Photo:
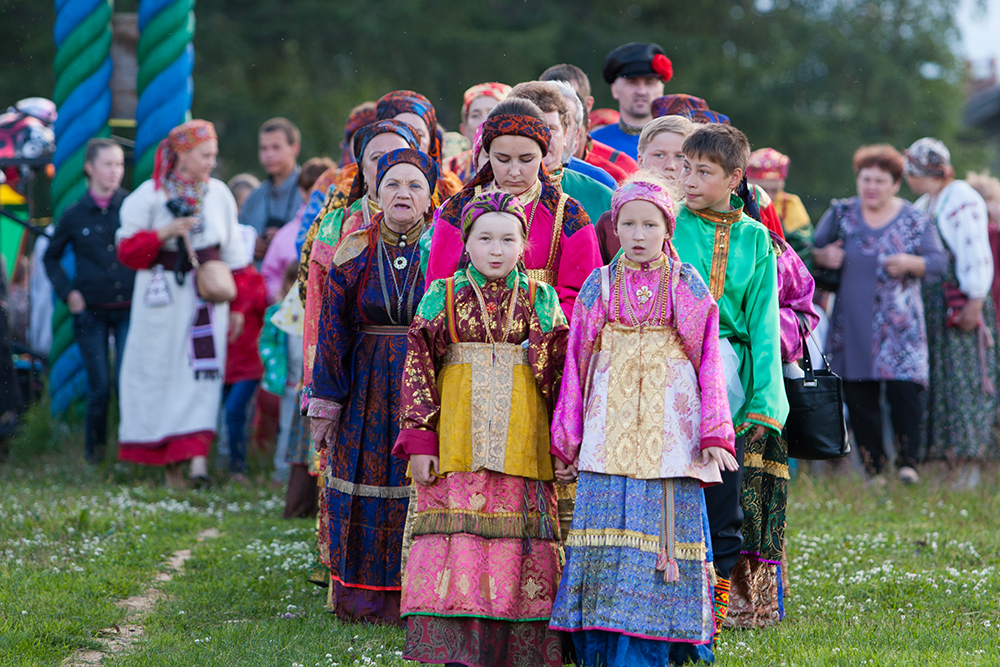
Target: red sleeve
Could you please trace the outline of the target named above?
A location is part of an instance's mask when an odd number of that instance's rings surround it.
[[[153,265],[160,251],[161,243],[156,231],[147,230],[138,232],[132,236],[119,241],[117,249],[118,259],[127,267],[134,270],[147,269]]]
[[[414,455],[426,455],[435,456],[439,455],[438,434],[434,431],[408,428],[400,430],[392,451],[392,455],[407,460]]]
[[[761,210],[761,221],[767,229],[777,235],[784,241],[784,235],[783,228],[777,213],[775,205],[772,201],[767,207]]]

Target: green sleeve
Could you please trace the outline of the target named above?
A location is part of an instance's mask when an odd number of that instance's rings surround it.
[[[780,353],[780,332],[776,261],[768,235],[762,231],[756,235],[754,272],[749,285],[747,302],[745,308],[750,344],[750,357],[752,361],[752,376],[744,420],[770,428],[775,434],[780,434],[788,414],[788,402],[785,394]]]

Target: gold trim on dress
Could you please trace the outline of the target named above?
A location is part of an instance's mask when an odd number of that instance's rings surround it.
[[[637,531],[617,529],[587,529],[581,530],[571,529],[566,542],[566,546],[579,547],[613,547],[637,549],[645,553],[660,553],[660,536],[647,534]],[[674,557],[681,560],[704,560],[707,554],[707,550],[704,543],[692,542],[674,542]]]
[[[410,494],[410,486],[396,487],[385,487],[351,483],[333,476],[330,470],[325,471],[326,487],[347,495],[358,497],[366,497],[388,499],[395,499],[408,498]]]

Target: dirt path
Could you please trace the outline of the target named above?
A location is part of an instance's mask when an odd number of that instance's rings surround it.
[[[126,611],[125,623],[100,630],[94,640],[103,645],[101,650],[79,649],[62,663],[62,667],[90,667],[101,665],[104,657],[129,651],[135,643],[145,635],[142,622],[158,601],[167,597],[158,586],[161,582],[169,582],[176,575],[183,571],[185,562],[193,555],[191,549],[183,549],[173,553],[164,565],[164,571],[157,573],[152,583],[139,595],[117,601],[115,604]],[[213,527],[200,532],[197,537],[198,542],[219,537],[219,531]]]

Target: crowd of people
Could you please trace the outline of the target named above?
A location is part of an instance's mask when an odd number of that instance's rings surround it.
[[[799,376],[805,341],[818,341],[844,384],[850,424],[871,483],[883,483],[892,470],[905,483],[918,483],[924,457],[947,460],[961,488],[977,486],[983,460],[996,456],[998,277],[993,265],[1000,252],[1000,182],[984,174],[957,181],[948,149],[934,138],[919,139],[903,153],[888,145],[861,146],[853,157],[858,196],[833,202],[814,229],[800,198],[784,190],[790,160],[773,147],[752,151],[747,137],[700,97],[663,93],[673,67],[657,44],[630,43],[610,52],[601,72],[620,108],[594,110],[589,78],[579,67],[562,63],[515,87],[488,81],[465,92],[459,134],[445,133],[428,98],[403,89],[355,107],[346,123],[341,158],[299,161],[300,131],[284,117],[265,121],[257,137],[264,182],[242,173],[226,184],[212,178],[220,145],[212,123],[195,119],[172,130],[157,152],[153,177],[129,194],[121,189],[124,155],[115,143],[98,138],[86,148],[87,194],[61,218],[44,261],[55,291],[70,307],[89,375],[86,459],[103,460],[110,389],[119,388],[119,459],[165,467],[168,486],[207,485],[212,441],[228,460],[230,479],[247,485],[247,421],[276,424],[273,481],[287,486],[285,516],[317,516],[317,563],[309,579],[328,588],[327,609],[346,621],[403,625],[407,660],[454,665],[556,666],[572,656],[579,665],[660,665],[713,660],[712,642],[723,627],[767,627],[782,620],[787,579],[784,539],[789,461],[783,426],[789,410],[784,379]],[[71,243],[78,258],[73,278],[60,261]],[[903,178],[920,198],[911,204],[898,196]],[[887,446],[884,406],[894,435]]]

